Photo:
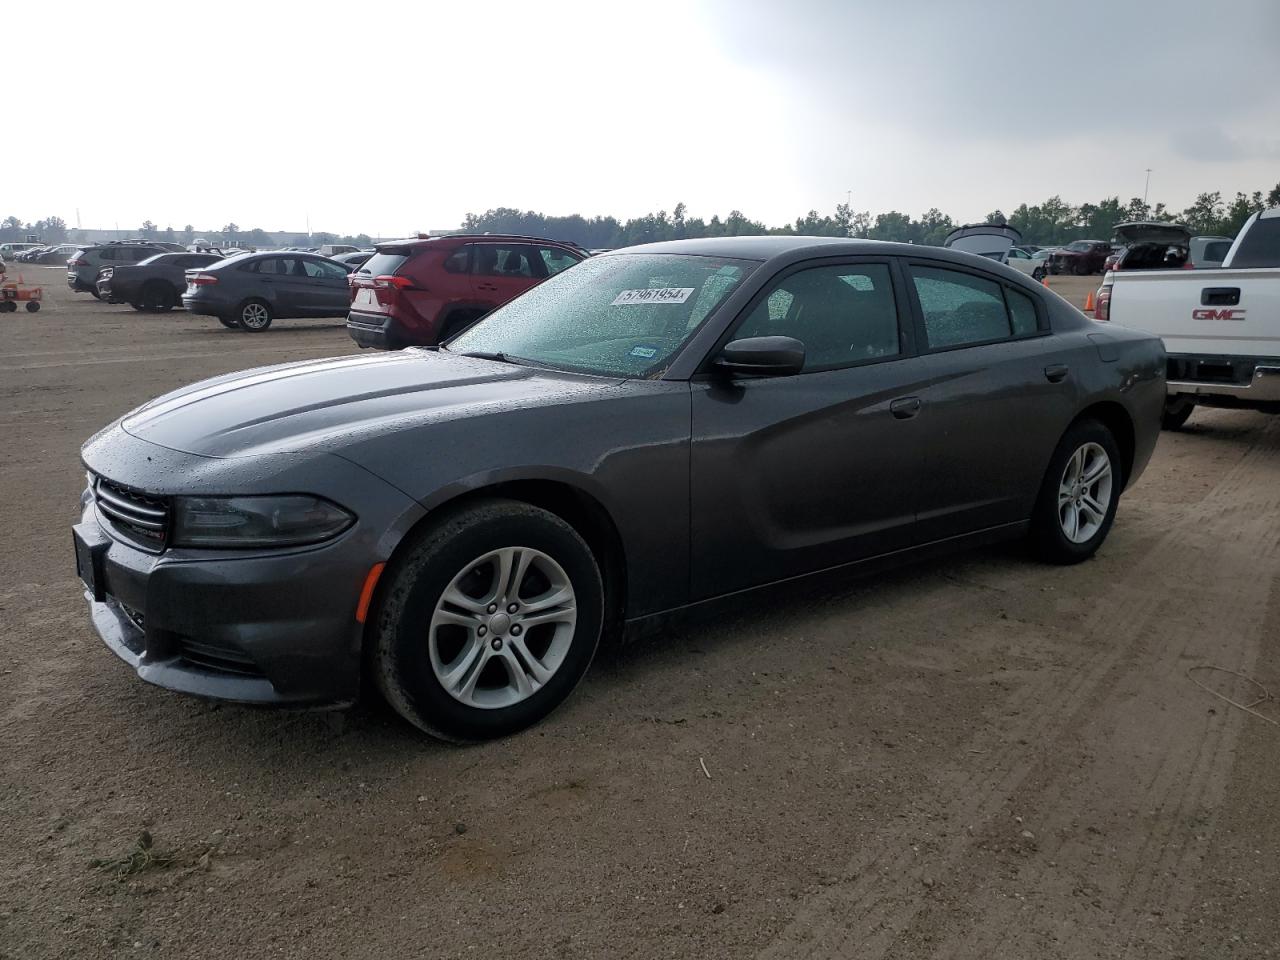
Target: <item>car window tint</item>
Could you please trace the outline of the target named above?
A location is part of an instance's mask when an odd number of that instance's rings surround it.
[[[805,371],[829,369],[878,358],[896,356],[899,352],[897,314],[888,265],[861,264],[811,268],[788,275],[754,308],[733,335],[735,339],[764,336],[790,336],[799,340],[805,345]]]
[[[925,323],[928,346],[933,349],[978,343],[1008,338],[1012,332],[999,283],[952,270],[916,266],[912,268],[912,277]]]
[[[474,271],[478,275],[489,276],[532,279],[545,277],[547,273],[541,258],[533,255],[533,247],[521,244],[504,245],[490,244],[477,244]]]
[[[117,251],[116,248],[105,248],[97,252],[100,260],[108,260],[108,261],[116,259],[115,255]]]
[[[445,271],[449,273],[466,273],[468,269],[468,262],[473,245],[467,245],[460,248],[449,256],[444,262],[443,266]]]
[[[1280,217],[1259,217],[1247,231],[1241,241],[1232,263],[1232,267],[1271,267],[1280,266]]]
[[[553,275],[576,264],[579,260],[563,249],[551,247],[538,247],[537,251],[543,262],[544,267],[548,276]]]
[[[256,265],[251,265],[251,269],[260,274],[271,275],[275,275],[284,271],[280,269],[282,262],[280,258],[267,258],[256,263]]]
[[[306,260],[302,261],[304,271],[308,277],[319,279],[325,278],[327,274],[322,265],[319,261]]]
[[[1031,297],[1006,286],[1006,295],[1012,323],[1013,332],[1015,336],[1022,336],[1035,333],[1038,329],[1038,321],[1035,305]]]

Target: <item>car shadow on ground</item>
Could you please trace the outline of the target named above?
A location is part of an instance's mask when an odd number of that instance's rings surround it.
[[[303,780],[325,779],[336,765],[368,777],[387,772],[410,756],[451,764],[465,753],[481,763],[490,749],[519,751],[522,736],[577,736],[598,721],[591,719],[592,703],[615,700],[647,675],[681,670],[684,665],[732,653],[734,647],[761,642],[761,637],[784,634],[798,626],[848,622],[855,631],[859,615],[869,603],[908,603],[922,591],[940,588],[944,581],[965,584],[977,570],[1017,568],[1034,562],[1021,542],[986,547],[862,575],[832,572],[751,592],[685,612],[603,644],[577,695],[531,732],[491,744],[451,745],[429,738],[398,717],[371,688],[354,707],[336,711],[286,710],[202,701],[146,689],[140,695],[162,697],[169,706],[155,705],[151,721],[135,717],[130,723],[170,723],[164,715],[176,708],[184,714],[178,724],[231,767],[256,768],[284,762]],[[310,761],[302,774],[297,761],[302,757]],[[612,716],[606,723],[628,722]]]

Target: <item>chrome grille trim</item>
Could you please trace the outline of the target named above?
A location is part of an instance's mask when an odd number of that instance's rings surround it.
[[[95,474],[92,485],[95,504],[100,518],[112,531],[139,548],[152,552],[161,552],[166,545],[169,522],[169,504],[166,499],[135,491]]]

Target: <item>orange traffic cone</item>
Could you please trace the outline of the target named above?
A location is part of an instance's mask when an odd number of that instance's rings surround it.
[[[1087,313],[1094,310],[1094,292],[1090,291],[1087,295],[1083,310]]]
[[[1047,288],[1050,286],[1048,276],[1047,274],[1043,276],[1041,282],[1043,286]]]

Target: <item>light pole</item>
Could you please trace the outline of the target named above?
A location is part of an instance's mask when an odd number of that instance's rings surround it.
[[[1151,168],[1146,168],[1146,181],[1144,187],[1143,203],[1145,208],[1147,205],[1151,170]]]

